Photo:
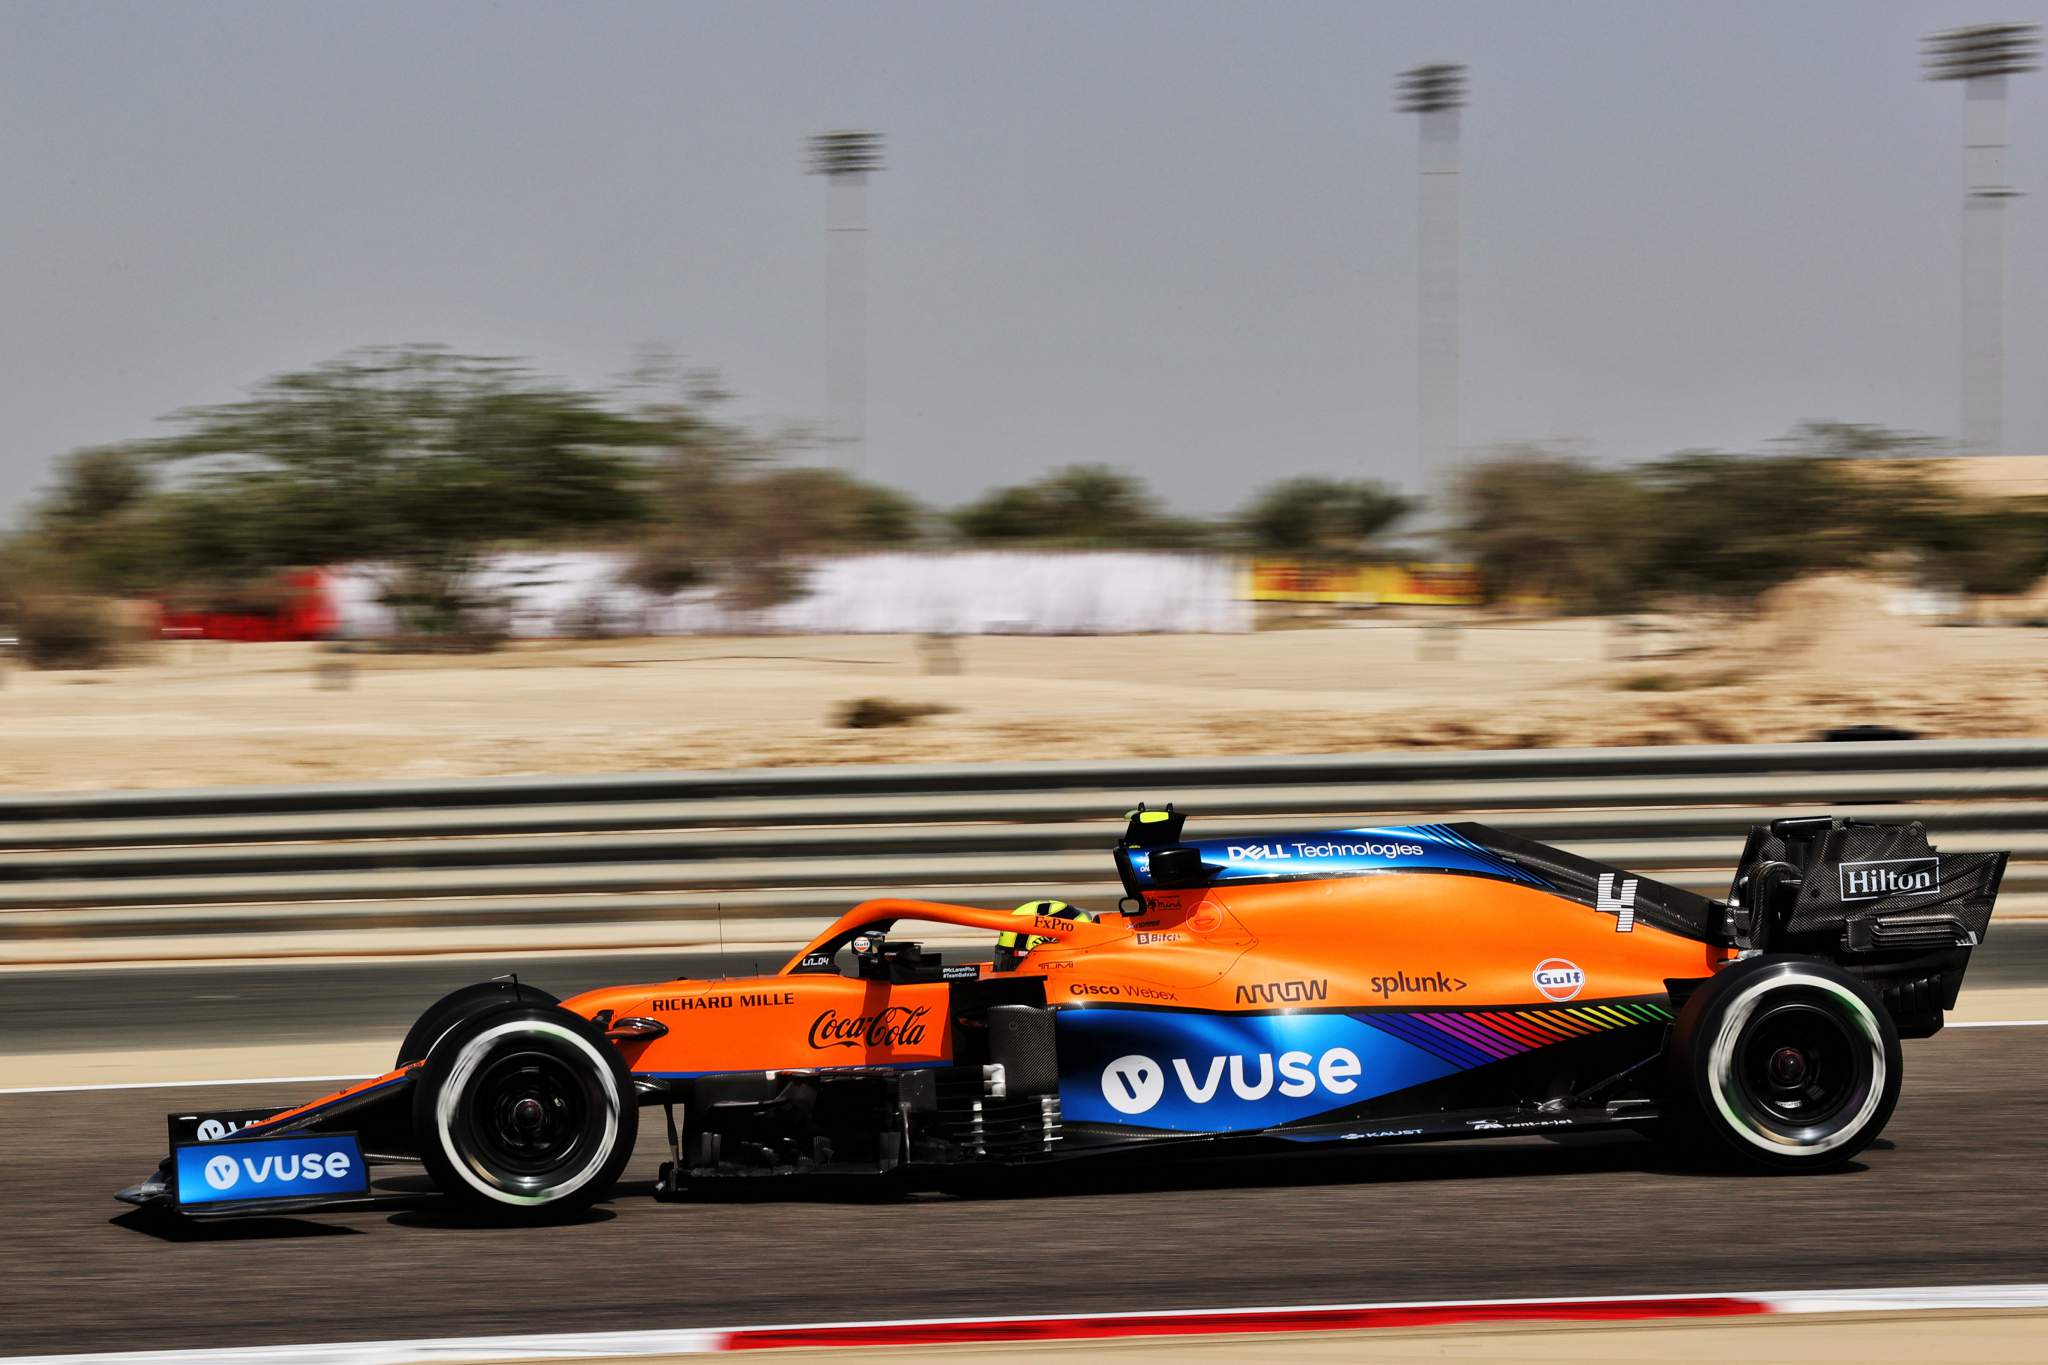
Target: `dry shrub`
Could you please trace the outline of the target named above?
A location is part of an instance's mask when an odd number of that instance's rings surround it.
[[[21,656],[30,667],[41,669],[98,669],[118,662],[129,637],[114,604],[99,598],[54,596],[28,599],[21,603],[15,622]]]
[[[914,723],[924,717],[949,713],[956,708],[936,703],[904,702],[881,698],[862,698],[842,705],[837,712],[836,722],[839,727],[861,729],[894,727]]]

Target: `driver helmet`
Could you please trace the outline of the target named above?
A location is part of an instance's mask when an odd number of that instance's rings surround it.
[[[1014,970],[1032,949],[1050,941],[1047,937],[1008,931],[998,936],[994,960],[995,970],[1001,972]],[[1047,899],[1026,902],[1015,909],[1012,915],[1029,917],[1044,916],[1092,922],[1092,916],[1062,901]]]

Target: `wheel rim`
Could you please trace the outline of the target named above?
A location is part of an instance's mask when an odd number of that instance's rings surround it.
[[[1887,1057],[1882,1032],[1865,1001],[1836,982],[1801,972],[1763,980],[1730,1004],[1708,1058],[1711,1096],[1734,1134],[1756,1146],[1783,1156],[1823,1155],[1857,1138],[1880,1107],[1887,1082]]]
[[[493,1054],[480,1066],[462,1105],[461,1117],[481,1163],[518,1181],[541,1181],[573,1160],[578,1146],[585,1141],[589,1102],[579,1079],[561,1057],[542,1050],[508,1048]]]
[[[462,1179],[497,1202],[532,1205],[565,1198],[594,1178],[618,1142],[620,1098],[609,1063],[584,1039],[565,1027],[545,1020],[503,1024],[467,1042],[451,1067],[435,1110],[441,1146]]]
[[[1758,1010],[1737,1041],[1734,1054],[1740,1083],[1751,1108],[1774,1125],[1789,1130],[1819,1129],[1837,1118],[1867,1080],[1867,1067],[1859,1067],[1854,1038],[1840,1020],[1818,1006],[1806,1003],[1783,1003]]]

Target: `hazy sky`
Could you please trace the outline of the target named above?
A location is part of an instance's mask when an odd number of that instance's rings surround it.
[[[1397,475],[1415,446],[1415,125],[1393,109],[1395,73],[1427,59],[1469,62],[1473,95],[1464,123],[1464,442],[1560,438],[1614,460],[1697,446],[1755,448],[1803,417],[1871,421],[1946,435],[1956,431],[1962,94],[1919,79],[1919,38],[1955,23],[2043,18],[2043,3],[1112,3],[556,4],[4,3],[0,7],[0,248],[7,322],[0,344],[0,509],[14,503],[70,447],[148,434],[175,407],[229,400],[262,376],[376,342],[424,341],[518,356],[571,381],[605,382],[651,342],[724,373],[737,415],[777,424],[824,415],[824,184],[801,173],[803,139],[826,127],[882,129],[889,167],[870,186],[870,472],[946,502],[1074,460],[1130,465],[1204,512],[1286,472]],[[2007,436],[2012,450],[2048,453],[2048,73],[2013,81],[2008,181],[2033,193],[2010,213]]]

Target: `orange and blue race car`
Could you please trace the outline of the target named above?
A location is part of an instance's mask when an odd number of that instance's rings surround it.
[[[1919,824],[1800,817],[1753,828],[1727,900],[1716,900],[1479,824],[1431,824],[1189,839],[1172,809],[1135,811],[1112,854],[1126,894],[1114,910],[1038,902],[1014,911],[882,898],[852,908],[770,976],[615,985],[561,1000],[516,979],[490,980],[443,997],[419,1016],[386,1074],[287,1111],[171,1114],[171,1155],[121,1199],[191,1217],[276,1211],[368,1199],[371,1164],[420,1162],[445,1197],[486,1218],[558,1219],[609,1195],[634,1151],[643,1109],[660,1110],[666,1149],[656,1193],[670,1198],[740,1180],[846,1175],[945,1188],[953,1175],[1128,1152],[1251,1152],[1625,1129],[1671,1143],[1693,1156],[1760,1170],[1820,1170],[1846,1163],[1884,1129],[1902,1085],[1900,1039],[1937,1033],[1989,922],[2007,854],[1938,854]],[[900,931],[914,921],[997,934],[995,959],[949,962]]]

